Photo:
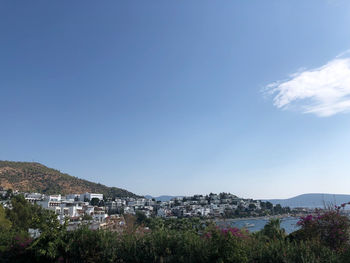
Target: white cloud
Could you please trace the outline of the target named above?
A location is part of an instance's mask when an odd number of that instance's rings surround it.
[[[274,95],[273,103],[278,108],[284,109],[295,108],[305,113],[310,113],[318,115],[316,116],[327,117],[339,113],[350,112],[350,57],[343,57],[350,52],[345,52],[323,66],[312,70],[304,70],[294,74],[287,80],[274,82],[266,86],[267,92]]]

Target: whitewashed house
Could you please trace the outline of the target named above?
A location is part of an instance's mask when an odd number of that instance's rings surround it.
[[[80,195],[80,201],[84,201],[86,200],[90,201],[94,198],[96,198],[100,200],[103,200],[103,194],[91,193],[87,193],[87,192],[85,193]]]

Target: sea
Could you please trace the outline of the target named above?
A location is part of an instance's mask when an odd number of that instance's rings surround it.
[[[215,221],[218,226],[223,228],[230,227],[244,228],[250,231],[250,232],[254,232],[259,231],[264,228],[265,224],[270,221],[269,220],[268,218],[252,218],[248,219],[230,219]],[[286,233],[291,233],[299,229],[299,227],[297,223],[300,219],[296,217],[284,217],[286,218],[281,218],[281,228],[285,229]]]

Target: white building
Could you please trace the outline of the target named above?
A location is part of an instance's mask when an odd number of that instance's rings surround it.
[[[102,222],[106,222],[105,221],[108,216],[108,215],[102,212],[94,212],[96,213],[92,216],[94,220],[95,221]]]
[[[45,196],[44,200],[38,201],[38,204],[42,206],[44,208],[48,209],[55,210],[55,207],[60,207],[61,203],[61,195],[48,195],[50,196]]]
[[[42,201],[44,199],[44,195],[39,193],[27,193],[29,194],[25,194],[25,198],[28,202],[33,203],[37,203],[35,202]]]
[[[80,200],[83,201],[87,200],[90,201],[94,198],[98,198],[99,200],[103,200],[103,194],[91,193],[85,193],[80,195]]]
[[[91,205],[85,207],[85,214],[88,215],[93,215],[94,213],[94,206],[89,206]]]
[[[80,194],[69,194],[67,195],[66,196],[66,200],[80,200]],[[82,201],[84,201],[83,199]]]

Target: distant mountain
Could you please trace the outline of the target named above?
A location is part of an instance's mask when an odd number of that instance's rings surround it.
[[[164,195],[156,197],[154,197],[150,195],[146,195],[145,198],[150,199],[155,199],[157,201],[162,201],[162,202],[171,200],[172,199],[178,197],[183,197],[181,196],[172,196]]]
[[[268,201],[275,205],[276,204],[281,204],[281,206],[288,206],[292,208],[298,207],[311,208],[322,208],[330,206],[339,205],[343,203],[345,203],[350,202],[350,195],[336,194],[310,193],[312,194],[305,194],[299,195],[295,197],[287,199],[275,199],[265,200],[263,201]]]
[[[104,185],[77,178],[45,166],[39,163],[29,162],[22,162],[0,161],[0,186],[7,189],[18,190],[22,192],[36,192],[48,194],[57,194],[80,193],[88,192],[101,193],[108,197],[136,197],[137,195],[121,188],[112,187],[108,187]]]

